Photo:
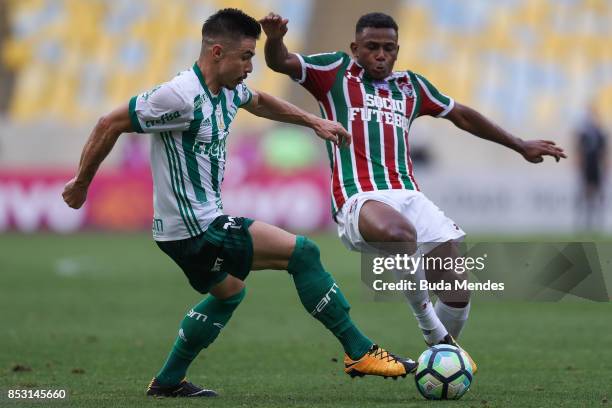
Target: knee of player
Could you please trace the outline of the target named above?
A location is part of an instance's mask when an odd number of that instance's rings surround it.
[[[304,255],[311,259],[320,259],[320,250],[316,243],[306,237],[303,237],[303,240],[302,251]]]
[[[228,298],[222,300],[224,304],[230,305],[234,305],[236,306],[242,302],[246,295],[246,286],[242,286],[241,290],[237,293],[233,295]]]
[[[320,265],[320,251],[318,246],[308,238],[303,236],[298,236],[296,240],[296,244],[290,259],[287,270],[291,273],[298,271],[302,268],[311,269],[311,267]]]
[[[391,224],[387,226],[383,229],[383,234],[386,238],[386,242],[402,243],[415,244],[417,241],[417,234],[415,229],[412,225],[407,223],[401,224]]]
[[[246,286],[242,286],[238,292],[226,297],[224,296],[209,294],[216,302],[224,307],[229,308],[236,308],[242,301],[246,295]]]

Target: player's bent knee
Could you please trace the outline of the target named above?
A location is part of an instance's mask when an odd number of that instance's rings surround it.
[[[219,298],[211,293],[209,296],[210,302],[216,305],[216,309],[222,309],[226,312],[230,313],[234,311],[244,299],[246,295],[246,287],[243,287],[239,292],[234,294],[231,296],[223,298]]]
[[[246,288],[244,285],[241,290],[237,293],[229,297],[221,299],[215,297],[220,303],[229,308],[233,308],[235,309],[242,301],[245,298],[246,294]],[[213,295],[211,294],[211,296],[215,296]]]
[[[287,269],[290,274],[294,274],[303,271],[308,271],[312,272],[323,271],[320,259],[320,251],[317,245],[307,237],[297,235],[295,247],[291,256]]]
[[[389,233],[394,241],[398,242],[404,242],[415,243],[417,239],[416,230],[412,226],[408,225],[404,225],[400,226],[396,226],[391,228]]]
[[[301,249],[302,253],[302,255],[309,258],[309,259],[316,260],[320,260],[320,250],[316,243],[315,243],[307,237],[303,237],[303,244]]]
[[[243,281],[233,276],[228,274],[225,279],[215,286],[210,289],[209,293],[217,299],[222,300],[232,298],[238,294],[245,292],[245,285]]]
[[[385,238],[383,242],[412,243],[416,243],[417,239],[417,234],[415,228],[411,225],[406,223],[404,224],[392,224],[384,226],[380,231],[381,235]]]

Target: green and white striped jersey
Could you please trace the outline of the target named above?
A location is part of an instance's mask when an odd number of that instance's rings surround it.
[[[217,95],[213,95],[207,87],[199,67],[195,63],[192,69],[181,72],[170,81],[162,84],[145,93],[132,97],[129,103],[129,111],[133,129],[138,133],[152,133],[151,164],[154,186],[154,203],[153,238],[158,241],[180,240],[202,234],[215,218],[222,214],[221,186],[223,179],[226,157],[226,143],[231,124],[239,107],[250,102],[252,95],[247,86],[241,83],[234,91],[223,87]]]

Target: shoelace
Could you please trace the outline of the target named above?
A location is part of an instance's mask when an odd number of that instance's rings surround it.
[[[186,388],[185,385],[194,387],[192,388],[198,390],[195,386],[187,381],[186,378],[183,378],[183,379],[179,385],[183,385],[181,387],[176,390],[173,391],[176,392],[177,392],[184,388]],[[150,382],[148,386],[149,391],[153,386],[154,381],[155,383],[155,378],[153,378]]]
[[[185,382],[183,385],[183,387],[187,392],[192,393],[198,392],[202,390],[201,389],[193,384],[189,382]]]
[[[374,356],[375,358],[386,359],[387,362],[397,362],[397,357],[394,355],[379,347],[374,352]]]

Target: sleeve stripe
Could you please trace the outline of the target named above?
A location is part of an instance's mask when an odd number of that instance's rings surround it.
[[[301,69],[302,73],[301,72],[301,77],[296,79],[294,77],[294,80],[301,84],[305,81],[306,77],[306,64],[301,54],[296,53],[295,55],[297,56],[299,60],[301,65]]]
[[[308,57],[313,57],[324,56],[337,54],[337,52],[323,52],[321,53],[309,54]]]
[[[455,103],[454,99],[450,98],[450,103],[446,109],[436,116],[437,117],[443,117],[447,115],[454,107]]]
[[[334,69],[343,63],[343,59],[340,59],[330,64],[324,66],[316,65],[308,63],[305,63],[306,67],[322,71],[328,71]]]
[[[245,87],[248,94],[248,96],[247,100],[240,106],[245,105],[246,105],[250,103],[252,99],[252,94],[251,90]]]
[[[300,61],[302,69],[302,75],[300,79],[295,79],[298,83],[302,84],[306,79],[307,74],[306,70],[309,68],[319,71],[329,71],[335,69],[343,63],[344,59],[342,58],[327,65],[317,65],[305,62],[302,55],[296,53],[296,55]],[[323,54],[315,54],[318,55],[325,55]]]
[[[129,115],[133,130],[138,133],[144,133],[144,132],[139,122],[136,112],[135,107],[136,109],[137,96],[135,96],[130,99],[129,104]]]
[[[449,103],[448,104],[441,101],[433,96],[429,89],[423,81],[417,75],[417,79],[421,87],[424,91],[429,99],[444,110],[436,117],[441,117],[447,115],[454,106],[454,100],[448,96]]]

